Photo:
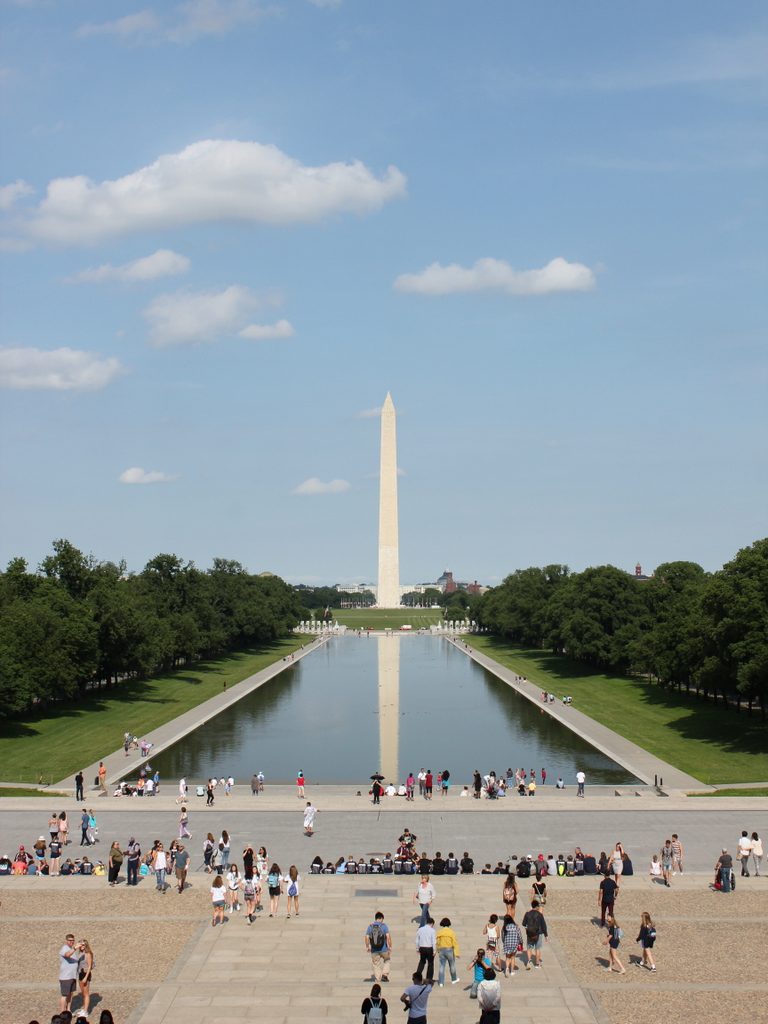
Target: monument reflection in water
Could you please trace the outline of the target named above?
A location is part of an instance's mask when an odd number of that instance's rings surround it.
[[[504,772],[508,767],[545,768],[553,784],[559,774],[572,786],[577,769],[586,771],[590,784],[624,784],[636,781],[633,776],[440,638],[426,635],[339,636],[151,760],[166,781],[185,775],[192,782],[230,774],[243,783],[256,771],[263,770],[269,782],[288,782],[302,769],[309,780],[320,783],[350,783],[361,789],[375,770],[397,783],[423,766],[435,772],[449,768],[453,788],[470,783],[473,770]]]

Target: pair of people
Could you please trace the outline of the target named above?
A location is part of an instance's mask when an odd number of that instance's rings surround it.
[[[87,939],[77,939],[70,933],[66,935],[64,943],[59,952],[60,1012],[70,1011],[73,998],[79,986],[82,1000],[81,1016],[88,1016],[91,996],[90,989],[94,964],[94,955]]]
[[[653,949],[656,939],[656,929],[651,916],[648,912],[642,912],[641,917],[640,928],[636,940],[639,944],[641,949],[641,957],[635,961],[636,966],[646,968],[652,972],[656,973],[656,966],[653,954]],[[624,975],[626,971],[618,952],[623,935],[623,931],[614,915],[610,913],[607,918],[608,930],[602,944],[608,947],[609,959],[608,964],[604,969],[609,972],[615,971]]]

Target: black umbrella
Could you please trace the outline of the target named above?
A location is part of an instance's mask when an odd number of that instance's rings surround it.
[[[381,781],[385,778],[382,774],[378,773],[375,773],[370,777],[372,781],[377,781],[375,780]]]

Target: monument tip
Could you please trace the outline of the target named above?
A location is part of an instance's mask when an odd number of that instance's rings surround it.
[[[390,408],[394,408],[394,404],[390,392],[388,391],[382,407],[384,409]]]

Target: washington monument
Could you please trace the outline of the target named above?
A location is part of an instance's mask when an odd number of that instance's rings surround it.
[[[380,490],[378,568],[377,605],[382,608],[400,608],[397,475],[396,425],[396,412],[391,396],[388,392],[381,411]]]

